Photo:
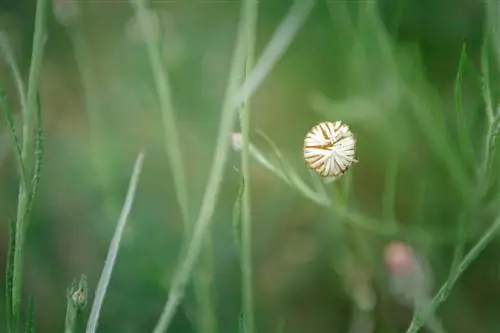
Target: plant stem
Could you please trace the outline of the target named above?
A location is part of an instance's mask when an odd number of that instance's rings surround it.
[[[231,101],[236,89],[236,85],[240,80],[244,57],[243,31],[241,22],[227,89],[225,102],[223,107],[221,123],[212,165],[211,170],[199,214],[187,251],[182,261],[179,269],[175,272],[170,293],[167,302],[160,318],[154,330],[155,333],[164,333],[169,326],[184,295],[185,289],[197,260],[200,254],[211,220],[217,200],[221,181],[222,181],[224,170],[229,148],[229,137],[233,124],[236,115],[234,111],[235,107]]]
[[[109,247],[108,252],[95,294],[93,303],[86,330],[87,333],[93,333],[96,331],[102,306],[112,274],[118,253],[120,244],[125,228],[135,197],[139,179],[142,170],[142,166],[144,158],[144,153],[140,152],[137,156],[124,203],[114,234]]]
[[[24,82],[20,73],[20,71],[16,61],[14,53],[9,43],[7,34],[3,32],[0,32],[0,48],[2,48],[2,53],[4,56],[10,70],[18,91],[19,99],[20,104],[23,115],[25,118],[26,106],[26,95]]]
[[[178,270],[175,272],[169,297],[153,333],[162,333],[168,328],[184,295],[185,289],[201,251],[203,242],[207,233],[218,197],[220,185],[222,180],[229,148],[230,135],[235,117],[237,108],[249,98],[284,52],[310,12],[315,1],[297,0],[292,7],[287,16],[278,28],[274,38],[270,42],[252,73],[238,91],[235,86],[241,76],[240,70],[244,65],[244,54],[246,41],[244,37],[243,27],[246,26],[245,15],[241,15],[240,25],[238,33],[237,44],[231,68],[229,81],[225,99],[217,142],[211,169],[202,203],[189,245]],[[304,8],[303,3],[309,5]]]
[[[26,105],[26,110],[22,113],[25,115],[23,126],[23,139],[21,153],[22,162],[25,167],[26,177],[31,177],[28,168],[30,159],[29,154],[32,150],[34,121],[37,105],[37,96],[40,73],[43,57],[43,50],[46,38],[45,29],[45,14],[47,0],[37,0],[32,56],[31,60]],[[13,317],[15,321],[14,325],[16,330],[19,322],[19,316],[21,304],[22,284],[22,274],[23,252],[27,221],[29,217],[27,214],[29,208],[31,191],[29,187],[28,179],[20,180],[16,226],[16,237],[14,255],[12,297]]]
[[[171,165],[176,192],[178,201],[185,226],[188,231],[192,228],[189,226],[188,201],[187,186],[184,165],[180,145],[178,130],[176,124],[169,80],[159,47],[155,37],[148,33],[149,29],[146,28],[149,23],[147,8],[144,0],[130,0],[135,7],[138,20],[146,39],[146,44],[153,77],[158,96],[164,130],[165,140],[165,146]]]
[[[485,248],[492,240],[500,228],[500,216],[498,216],[487,231],[483,235],[471,250],[467,253],[458,266],[455,273],[443,284],[432,300],[429,307],[429,313],[434,313],[438,306],[446,300],[455,284],[459,278]],[[425,325],[426,319],[419,316],[415,316],[412,321],[406,333],[415,333]]]
[[[244,181],[247,186],[244,186],[242,200],[242,226],[241,233],[242,237],[241,248],[242,293],[245,329],[245,333],[255,333],[255,324],[253,298],[253,289],[252,285],[253,281],[252,256],[252,231],[251,208],[251,198],[249,161],[250,155],[249,151],[250,147],[250,140],[249,136],[250,128],[250,98],[245,103],[241,111],[242,147],[241,162]],[[245,28],[246,36],[246,56],[245,77],[249,76],[252,70],[254,63],[255,44],[257,24],[258,4],[257,0],[246,0],[244,4],[247,24]]]
[[[178,202],[181,212],[186,244],[190,237],[193,231],[192,218],[189,214],[189,205],[188,192],[185,171],[178,129],[176,125],[175,115],[167,69],[165,67],[158,41],[149,33],[150,29],[147,29],[149,23],[148,14],[148,10],[144,0],[130,0],[131,4],[135,7],[135,11],[144,36],[146,40],[146,44],[153,77],[158,96],[165,137],[164,142],[173,175],[174,185]],[[198,268],[199,272],[194,279],[194,290],[196,299],[199,306],[198,311],[199,315],[198,328],[201,333],[214,333],[216,322],[215,310],[213,305],[211,289],[211,283],[213,275],[212,252],[211,243],[208,238],[204,243],[203,259],[204,264]]]

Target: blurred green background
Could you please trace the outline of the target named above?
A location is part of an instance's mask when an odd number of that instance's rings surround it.
[[[380,234],[393,222],[386,219],[382,208],[387,169],[397,165],[395,218],[406,233],[396,236],[408,240],[430,260],[437,288],[446,279],[452,258],[457,220],[463,208],[456,182],[473,173],[474,163],[463,158],[454,126],[454,84],[463,43],[467,42],[467,58],[462,89],[464,111],[474,150],[479,152],[484,130],[484,106],[478,74],[486,8],[480,0],[377,0],[375,13],[365,13],[363,2],[347,1],[320,1],[286,53],[252,99],[252,140],[264,153],[272,151],[255,131],[260,129],[273,140],[294,169],[306,177],[307,171],[301,156],[304,134],[318,121],[342,119],[350,125],[357,137],[359,162],[350,171],[350,198],[358,211],[381,222],[370,231],[355,228],[346,231],[342,219],[300,195],[254,161],[251,165],[251,176],[256,316],[259,333],[273,333],[284,320],[286,333],[346,332],[356,313],[350,286],[368,279],[377,299],[371,315],[377,333],[405,332],[412,313],[389,293],[383,261],[383,247],[397,235]],[[63,331],[67,288],[74,278],[86,273],[93,295],[125,194],[136,153],[143,148],[147,153],[137,195],[103,309],[99,331],[113,333],[151,332],[162,310],[183,240],[183,229],[163,140],[163,127],[145,46],[133,23],[133,11],[128,1],[77,1],[75,17],[70,6],[55,15],[52,7],[48,20],[49,37],[46,46],[40,84],[45,134],[45,154],[42,178],[28,232],[24,274],[24,295],[34,295],[38,332]],[[152,1],[170,77],[189,186],[190,212],[197,215],[212,158],[238,20],[239,1]],[[241,300],[241,278],[238,253],[233,236],[233,209],[241,177],[239,154],[231,153],[211,231],[213,249],[214,275],[211,281],[220,333],[237,333]],[[500,332],[498,241],[487,248],[466,273],[438,312],[449,332]],[[16,215],[17,178],[4,121],[0,138],[0,327],[4,327],[4,272],[8,235],[8,220]],[[0,5],[0,30],[7,31],[25,78],[28,73],[35,7],[34,0],[1,0]],[[292,2],[287,0],[260,0],[257,49],[259,55]],[[467,246],[471,246],[499,210],[496,198],[466,223]],[[170,333],[194,332],[189,309],[195,302],[190,291]],[[367,246],[369,264],[352,263],[351,232]],[[421,119],[442,119],[446,132],[434,132],[430,140],[421,126]],[[15,88],[4,61],[0,60],[0,80],[15,101]],[[437,148],[433,137],[448,138],[443,148]],[[491,186],[491,197],[497,197],[495,184]],[[52,2],[59,6],[67,4],[62,0]]]

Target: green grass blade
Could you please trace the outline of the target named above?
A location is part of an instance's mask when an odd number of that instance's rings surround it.
[[[460,277],[469,267],[481,253],[485,248],[495,237],[500,229],[500,216],[498,216],[491,225],[477,242],[467,253],[460,262],[455,272],[441,287],[433,298],[429,307],[429,314],[435,313],[437,307],[447,299],[453,287]],[[415,316],[406,332],[407,333],[417,333],[425,324],[427,318],[423,318],[420,316]]]
[[[22,77],[20,73],[19,67],[15,59],[14,51],[13,51],[9,42],[7,34],[4,32],[0,32],[0,50],[4,56],[6,60],[8,66],[10,70],[18,91],[19,99],[23,116],[23,118],[25,117],[26,107],[26,97],[25,86]]]
[[[455,113],[457,125],[458,138],[460,143],[459,148],[462,152],[464,159],[468,162],[472,162],[476,160],[472,145],[472,142],[469,136],[470,129],[467,124],[469,123],[464,113],[462,102],[462,85],[465,66],[467,58],[466,53],[466,45],[464,42],[461,52],[459,60],[457,75],[455,81],[454,93],[455,101]]]
[[[15,246],[16,224],[14,219],[11,219],[9,224],[9,242],[7,255],[6,270],[6,315],[7,327],[8,333],[13,333],[15,328],[13,313],[12,290],[13,283],[14,257]]]
[[[18,137],[13,118],[12,107],[6,94],[6,93],[2,87],[0,87],[0,104],[4,112],[5,117],[7,124],[9,135],[11,138],[14,156],[15,156],[19,178],[21,183],[26,187],[27,183],[27,178],[26,171],[22,157],[21,148]]]
[[[33,297],[30,297],[28,303],[28,316],[26,320],[25,329],[25,333],[34,333],[35,331],[35,315],[34,302]]]
[[[251,75],[241,89],[237,90],[236,86],[240,80],[244,63],[246,41],[244,37],[245,15],[241,14],[235,51],[231,67],[229,81],[221,117],[219,132],[211,168],[197,221],[187,251],[174,275],[171,290],[163,311],[154,330],[155,333],[163,333],[170,325],[176,313],[177,308],[185,294],[185,289],[191,277],[192,272],[200,255],[205,238],[210,226],[224,173],[229,147],[229,139],[239,107],[242,103],[246,102],[276,62],[285,51],[298,30],[304,22],[310,11],[297,12],[297,9],[303,9],[302,4],[309,3],[312,7],[313,1],[300,0],[295,2],[290,12],[278,29],[280,33],[277,38],[273,38],[267,47],[273,51],[262,56]],[[261,62],[260,70],[256,70]]]
[[[118,253],[120,244],[127,221],[134,201],[139,179],[141,173],[144,156],[144,153],[140,152],[137,156],[125,200],[113,237],[111,241],[106,259],[95,294],[94,300],[87,326],[86,333],[94,333],[97,328],[99,318],[103,303],[111,277]]]
[[[234,239],[236,243],[238,251],[241,251],[241,221],[242,201],[242,197],[244,192],[245,182],[244,177],[241,177],[240,187],[239,188],[233,208],[233,213],[232,224]]]

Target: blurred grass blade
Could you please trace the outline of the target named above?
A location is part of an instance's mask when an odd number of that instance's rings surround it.
[[[23,118],[25,117],[26,107],[26,96],[25,87],[17,62],[16,62],[14,53],[9,42],[8,34],[2,31],[0,34],[0,48],[1,52],[4,56],[7,64],[10,70],[18,91],[19,99],[23,116]]]
[[[469,122],[465,115],[463,108],[462,101],[462,85],[465,65],[467,58],[466,49],[466,45],[464,42],[461,52],[459,60],[457,75],[455,81],[454,93],[455,95],[455,113],[457,124],[457,131],[459,142],[459,149],[462,150],[462,157],[468,162],[473,162],[476,160],[473,149],[471,140],[469,136],[469,129],[468,125]]]
[[[238,251],[241,251],[241,227],[242,197],[244,192],[245,182],[244,177],[241,177],[240,185],[234,205],[233,210],[233,222],[232,224],[234,237],[237,247]]]
[[[48,0],[36,0],[36,6],[34,28],[31,59],[29,70],[28,87],[26,99],[26,105],[23,120],[21,159],[25,168],[25,179],[20,181],[18,195],[16,223],[16,240],[14,256],[13,282],[12,291],[12,309],[16,327],[13,330],[19,330],[22,298],[22,291],[23,279],[22,277],[25,239],[26,237],[26,226],[30,216],[26,215],[28,208],[30,192],[28,186],[29,169],[27,169],[31,162],[33,150],[32,150],[34,126],[33,121],[36,113],[38,90],[43,59],[45,43],[47,39],[46,28],[46,15]]]
[[[233,102],[234,95],[243,73],[246,47],[245,33],[246,19],[244,12],[245,7],[241,5],[240,10],[239,24],[236,41],[231,64],[229,77],[224,100],[216,145],[211,167],[197,220],[186,251],[183,255],[178,268],[175,270],[168,298],[163,310],[153,332],[162,333],[168,329],[184,296],[186,287],[190,280],[191,275],[201,253],[208,231],[219,193],[220,185],[223,179],[226,161],[230,144],[231,133],[238,110]]]
[[[6,315],[7,327],[8,333],[14,333],[14,327],[17,327],[14,323],[13,308],[12,295],[14,260],[15,242],[16,228],[16,224],[14,219],[10,219],[9,227],[9,242],[7,255],[6,268]]]
[[[108,253],[95,294],[95,296],[87,326],[86,333],[93,333],[96,331],[101,310],[104,299],[118,253],[121,240],[134,200],[142,167],[144,157],[144,153],[140,152],[136,159],[125,201],[109,248]]]
[[[288,48],[298,31],[302,26],[312,10],[315,4],[315,0],[296,0],[290,8],[287,14],[274,33],[254,68],[251,74],[245,81],[243,85],[238,91],[234,99],[235,107],[239,106],[246,102],[262,83],[277,62]]]
[[[0,104],[4,112],[5,117],[7,124],[9,135],[11,138],[13,150],[14,155],[16,160],[18,173],[19,177],[19,181],[23,183],[23,186],[27,186],[27,181],[26,172],[24,164],[22,157],[21,148],[14,123],[12,111],[12,107],[10,103],[7,95],[3,88],[4,87],[0,87]]]
[[[277,333],[285,333],[285,320],[283,319],[281,319],[278,324]]]
[[[255,333],[254,298],[253,292],[252,239],[252,224],[250,168],[249,164],[250,156],[250,114],[251,110],[250,103],[250,96],[242,105],[240,123],[242,131],[242,145],[241,160],[242,172],[245,183],[243,187],[241,217],[241,255],[240,266],[242,274],[242,305],[245,321],[244,333]],[[256,36],[258,17],[258,0],[244,0],[244,15],[246,16],[244,29],[246,33],[246,52],[245,79],[249,76],[254,65]]]
[[[188,249],[184,259],[180,264],[179,269],[175,272],[169,297],[154,331],[156,333],[163,333],[169,326],[184,295],[186,286],[189,281],[191,274],[200,254],[202,245],[209,227],[218,196],[221,180],[222,182],[229,146],[229,139],[238,108],[242,103],[246,102],[254,90],[243,88],[239,90],[243,93],[237,93],[236,87],[241,78],[245,58],[246,44],[244,28],[247,24],[243,5],[242,7],[238,35],[229,78],[227,90],[222,112],[222,117],[213,161],[200,211]],[[268,55],[261,66],[267,69],[260,81],[265,77],[278,59],[284,52],[307,16],[310,12],[303,13],[297,13],[297,8],[301,8],[300,3],[314,3],[314,1],[296,1],[293,9],[285,19],[285,27],[279,25],[282,32],[277,38],[273,38],[267,48],[273,50],[272,57]],[[252,77],[262,75],[262,70],[255,75],[255,69],[247,81],[255,90],[256,85]],[[299,20],[294,17],[289,16],[299,16]]]
[[[500,214],[492,223],[491,225],[477,242],[467,253],[460,262],[454,274],[448,278],[448,280],[443,284],[430,303],[428,313],[431,314],[435,313],[437,307],[447,299],[453,287],[461,276],[478,257],[488,244],[490,244],[500,229]],[[414,316],[406,333],[417,333],[425,324],[428,318],[423,318],[420,316]]]
[[[173,176],[177,198],[183,217],[183,221],[187,236],[192,230],[191,220],[189,214],[189,207],[187,185],[179,135],[177,124],[175,117],[174,106],[171,95],[171,88],[168,73],[165,67],[158,44],[153,34],[149,33],[149,28],[150,18],[146,2],[145,0],[129,0],[137,16],[138,23],[146,39],[147,52],[153,76],[156,91],[159,103],[165,138],[164,143]]]
[[[485,109],[487,121],[486,126],[487,126],[484,139],[484,144],[482,154],[482,160],[478,167],[477,176],[480,189],[480,195],[487,191],[486,187],[488,173],[493,159],[491,155],[494,147],[499,128],[500,114],[497,109],[493,106],[493,98],[491,88],[491,81],[490,71],[497,73],[490,68],[489,55],[489,47],[490,43],[486,40],[483,45],[481,59],[482,85],[483,98],[485,103]]]
[[[35,331],[35,324],[34,301],[32,295],[29,299],[28,304],[28,316],[26,320],[25,331],[25,333],[34,333]]]
[[[289,176],[288,175],[293,172],[293,171],[286,160],[281,153],[275,142],[263,131],[259,129],[255,130],[267,143],[271,148],[278,161],[279,165],[275,170],[282,170],[282,176],[278,176],[281,178],[287,183],[291,186],[291,181]]]
[[[67,291],[67,304],[65,322],[65,328],[64,333],[76,333],[81,316],[82,310],[86,307],[88,299],[88,288],[86,276],[82,275],[77,283],[75,279],[70,286]]]

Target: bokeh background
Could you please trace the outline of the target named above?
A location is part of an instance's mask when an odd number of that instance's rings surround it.
[[[350,124],[358,139],[358,163],[349,172],[351,201],[362,214],[375,218],[373,230],[347,229],[341,218],[303,197],[254,161],[251,168],[255,300],[258,332],[271,333],[284,321],[286,333],[346,332],[357,317],[355,287],[368,285],[369,316],[375,325],[374,332],[393,333],[405,331],[412,313],[389,292],[383,257],[384,246],[396,237],[409,241],[430,263],[437,288],[446,279],[452,258],[457,220],[463,209],[450,167],[471,174],[474,165],[460,159],[460,145],[450,124],[448,146],[457,158],[452,161],[435,150],[417,121],[424,112],[453,124],[455,79],[463,43],[468,43],[463,85],[463,103],[473,146],[479,151],[484,129],[484,104],[478,72],[486,14],[483,0],[375,0],[377,12],[365,13],[363,1],[340,1],[319,1],[291,46],[255,94],[251,105],[252,140],[265,154],[272,151],[256,131],[261,130],[274,141],[291,166],[307,180],[308,174],[301,155],[304,135],[318,121],[342,119]],[[128,1],[81,0],[73,7],[62,0],[53,2],[48,19],[48,35],[40,83],[44,119],[45,141],[44,171],[28,232],[24,276],[24,295],[34,295],[38,332],[63,331],[67,288],[81,273],[87,275],[91,292],[95,289],[126,191],[136,153],[143,148],[146,153],[144,171],[102,313],[99,331],[113,333],[150,332],[162,310],[183,241],[183,228],[164,145],[164,131],[145,46],[134,20],[134,13]],[[239,1],[183,1],[152,1],[151,7],[170,77],[189,186],[190,212],[197,214],[212,159],[238,20]],[[233,233],[233,210],[240,182],[240,156],[233,151],[230,156],[211,231],[213,274],[211,281],[220,333],[237,333],[241,299],[241,278],[239,256]],[[438,312],[449,332],[500,332],[498,242],[490,245],[465,274]],[[1,0],[0,5],[0,29],[7,32],[25,78],[28,74],[35,7],[35,0]],[[0,272],[4,272],[8,235],[8,220],[16,215],[17,177],[6,128],[2,121],[0,143]],[[292,2],[288,0],[260,0],[257,53],[261,52]],[[466,222],[467,246],[472,245],[499,210],[495,200]],[[397,165],[395,219],[399,222],[384,220],[383,198],[387,169]],[[195,303],[190,292],[175,320],[171,333],[195,332],[188,308]],[[4,61],[0,58],[0,80],[15,101],[15,88]],[[0,274],[0,328],[4,326],[4,273]],[[360,238],[369,256],[368,263],[355,259]],[[381,232],[394,223],[406,228],[404,234],[388,235]],[[401,85],[402,80],[415,95],[411,102]]]

